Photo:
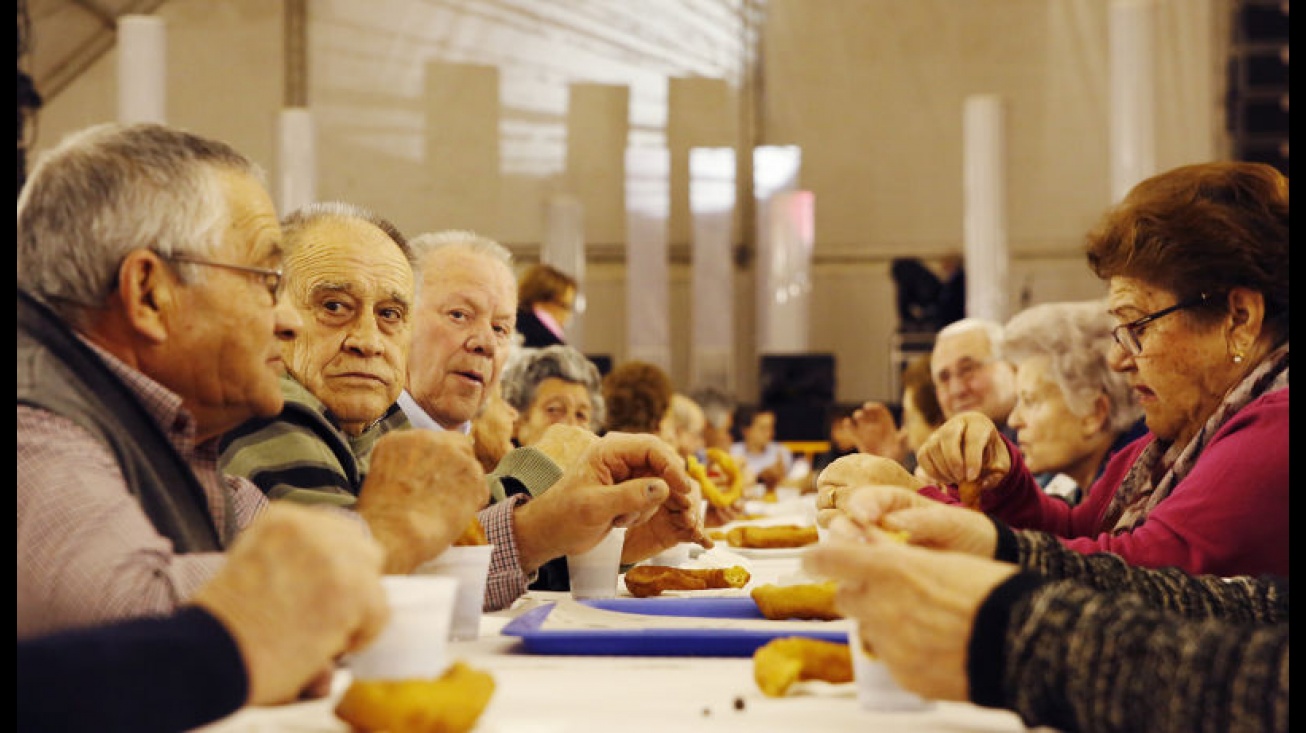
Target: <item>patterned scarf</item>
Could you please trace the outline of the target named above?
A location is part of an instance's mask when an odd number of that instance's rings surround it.
[[[1103,526],[1113,526],[1112,532],[1118,534],[1131,531],[1144,521],[1151,511],[1170,494],[1174,486],[1186,477],[1200,458],[1208,440],[1226,422],[1252,401],[1270,392],[1289,386],[1289,345],[1285,343],[1270,354],[1239,383],[1232,388],[1202,428],[1187,445],[1179,446],[1156,439],[1144,449],[1121,482],[1104,516]]]

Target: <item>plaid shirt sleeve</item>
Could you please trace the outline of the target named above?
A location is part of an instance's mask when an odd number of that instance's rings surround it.
[[[532,579],[522,572],[519,550],[516,544],[513,519],[515,508],[530,499],[523,494],[509,497],[480,511],[478,517],[486,531],[488,542],[494,545],[487,581],[484,609],[490,611],[506,608],[523,595]]]

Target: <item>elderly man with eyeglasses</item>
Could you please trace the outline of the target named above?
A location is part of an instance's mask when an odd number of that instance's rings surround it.
[[[227,550],[242,530],[256,521],[268,500],[254,483],[218,471],[219,437],[250,419],[270,419],[282,413],[283,345],[296,339],[305,323],[281,293],[282,230],[259,167],[226,144],[161,125],[107,125],[91,128],[62,142],[39,161],[17,201],[17,632],[20,639],[114,620],[171,614],[225,565]],[[449,500],[444,479],[460,465],[480,477],[471,449],[437,436],[406,431],[376,448],[372,468],[403,477],[405,508],[414,496],[439,497],[447,509],[439,527],[396,509],[358,514],[384,552],[386,572],[406,572],[418,547],[433,555],[455,537],[487,494],[478,480],[462,508]]]
[[[982,412],[1005,432],[1007,419],[1016,402],[1015,367],[1002,357],[1003,327],[999,323],[976,317],[969,317],[946,325],[937,333],[930,361],[932,377],[945,419],[967,411]]]

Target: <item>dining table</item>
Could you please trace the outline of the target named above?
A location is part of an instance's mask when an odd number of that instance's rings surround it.
[[[678,592],[666,598],[634,599],[622,584],[610,602],[574,601],[568,592],[529,591],[507,609],[483,613],[478,638],[448,642],[449,657],[492,676],[495,690],[472,730],[476,733],[618,733],[719,731],[749,733],[768,731],[917,731],[969,733],[1004,733],[1028,730],[1014,713],[961,702],[930,701],[921,709],[906,711],[870,710],[860,706],[854,682],[800,681],[780,697],[765,696],[754,679],[753,649],[765,638],[797,635],[846,640],[847,621],[781,621],[702,618],[673,611],[666,617],[645,614],[651,603],[664,602],[670,609],[710,607],[738,608],[757,584],[810,582],[801,569],[802,548],[771,552],[747,552],[718,541],[716,549],[679,548],[681,554],[652,559],[687,567],[738,564],[749,569],[750,581],[743,589]],[[198,730],[204,733],[349,733],[350,727],[333,713],[336,704],[351,681],[347,665],[336,671],[330,695],[319,699],[268,707],[248,707]],[[809,496],[770,505],[753,501],[743,523],[801,523],[815,521]],[[550,618],[577,612],[576,624],[551,628]],[[634,613],[621,612],[630,603]]]

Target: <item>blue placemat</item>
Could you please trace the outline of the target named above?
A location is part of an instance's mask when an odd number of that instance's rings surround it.
[[[524,613],[502,628],[501,634],[519,637],[527,651],[537,654],[607,656],[687,656],[750,657],[757,648],[778,637],[803,636],[846,643],[848,633],[844,627],[831,628],[832,622],[813,621],[803,624],[811,628],[796,628],[793,622],[778,623],[775,630],[758,629],[670,628],[632,629],[541,629],[556,604],[550,603]],[[644,615],[713,618],[764,619],[752,599],[744,597],[713,597],[709,598],[624,598],[582,601],[584,605],[603,610]]]

